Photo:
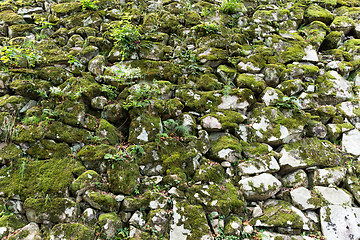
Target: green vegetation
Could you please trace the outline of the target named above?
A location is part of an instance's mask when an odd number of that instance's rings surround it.
[[[192,29],[199,31],[203,31],[207,34],[214,34],[218,33],[219,29],[218,24],[206,22],[205,23],[199,24],[191,28]]]
[[[141,35],[139,31],[141,29],[140,28],[127,21],[125,22],[121,22],[114,25],[111,30],[111,36],[114,41],[116,47],[120,48],[121,54],[123,59],[129,57],[130,52],[136,50],[140,47],[140,39]]]
[[[14,67],[18,67],[23,58],[27,60],[27,64],[32,67],[34,67],[36,62],[41,56],[36,53],[34,49],[30,48],[22,48],[24,47],[17,45],[13,45],[15,46],[6,46],[0,47],[0,60],[4,65]]]
[[[84,12],[87,10],[85,9],[94,10],[98,10],[98,6],[96,4],[100,2],[96,0],[92,1],[93,0],[80,0],[80,1],[82,5],[82,11]]]

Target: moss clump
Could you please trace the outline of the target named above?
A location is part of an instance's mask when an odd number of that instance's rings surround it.
[[[38,223],[42,223],[44,221],[50,221],[54,223],[65,222],[76,221],[78,216],[80,213],[80,206],[69,198],[52,198],[48,199],[42,198],[34,199],[36,198],[27,198],[24,203],[24,208],[28,213],[29,221],[34,221]]]
[[[221,130],[230,129],[238,129],[240,123],[244,122],[245,120],[245,116],[240,113],[234,111],[228,110],[221,110],[208,114],[205,115],[198,120],[202,121],[204,119],[209,117],[210,116],[215,118],[218,119],[221,124]]]
[[[79,190],[101,182],[101,178],[99,174],[96,172],[92,170],[87,170],[87,171],[81,174],[75,181],[71,183],[70,188],[70,190],[74,196],[76,196],[76,192]]]
[[[0,228],[5,227],[9,229],[9,231],[14,231],[25,226],[26,224],[27,223],[23,220],[17,217],[17,216],[13,214],[11,215],[5,216],[0,218]]]
[[[223,167],[218,163],[205,159],[202,159],[203,163],[196,171],[194,175],[193,180],[196,182],[200,181],[204,183],[214,182],[219,184],[223,182],[224,180],[224,175],[225,173]]]
[[[91,206],[97,209],[107,212],[117,212],[119,208],[119,203],[115,200],[115,196],[111,193],[109,194],[97,191],[87,191],[83,197],[86,201],[90,203]]]
[[[28,102],[28,99],[21,96],[14,96],[16,95],[11,96],[7,94],[1,97],[0,98],[0,111],[3,112],[7,112],[13,115],[19,112],[24,105]]]
[[[14,130],[14,132],[12,136],[12,140],[16,143],[25,142],[34,143],[38,140],[42,139],[43,138],[45,134],[45,130],[42,126],[28,125],[17,125]]]
[[[324,23],[328,25],[332,22],[334,18],[333,14],[329,11],[323,8],[316,4],[311,4],[307,9],[305,12],[305,18],[307,22],[318,21],[324,22]]]
[[[197,205],[201,205],[206,212],[210,212],[215,211],[223,215],[228,216],[232,212],[238,214],[244,214],[246,204],[242,194],[239,189],[234,186],[229,182],[221,184],[199,185],[194,185],[189,189],[187,193],[187,197],[192,204]]]
[[[79,160],[83,162],[87,169],[91,169],[96,171],[99,172],[105,172],[106,170],[106,166],[105,162],[104,157],[106,154],[110,154],[115,155],[116,153],[116,149],[112,146],[104,144],[103,144],[95,146],[96,145],[88,145],[82,148],[78,153],[76,157]]]
[[[96,131],[96,135],[100,137],[100,138],[104,138],[103,143],[113,145],[120,143],[124,138],[121,133],[120,131],[107,121],[105,119],[101,119],[100,122],[99,126]]]
[[[19,159],[22,155],[23,153],[21,149],[16,145],[12,143],[8,144],[10,145],[5,146],[1,149],[0,150],[0,158],[1,164],[6,165],[10,163],[10,161],[13,161]]]
[[[266,85],[264,80],[261,78],[254,75],[246,74],[241,74],[237,77],[236,82],[236,86],[240,88],[249,88],[257,95],[261,93],[264,90]]]
[[[81,129],[69,126],[60,122],[55,121],[49,126],[48,131],[45,135],[48,138],[58,141],[62,141],[68,143],[75,143],[88,142],[89,137],[90,139],[91,133],[85,129]]]
[[[69,3],[60,3],[53,6],[52,7],[52,11],[58,16],[62,16],[73,13],[82,11],[81,10],[82,6],[83,5],[79,2],[73,2]]]
[[[237,159],[241,157],[242,147],[239,140],[235,137],[231,135],[224,135],[221,137],[216,141],[211,143],[211,145],[210,156],[214,159],[221,161],[223,160],[227,160],[233,162]]]
[[[200,90],[211,91],[215,90],[219,90],[222,88],[222,84],[218,81],[215,75],[211,74],[204,74],[202,75],[201,75],[197,82],[197,88]]]
[[[46,139],[42,139],[29,148],[26,152],[33,157],[40,159],[59,158],[67,157],[71,152],[70,147],[65,143],[56,143],[55,141]]]
[[[60,120],[65,123],[75,127],[84,124],[85,112],[85,104],[76,100],[74,100],[66,99],[65,101],[59,102],[54,111],[54,114],[58,115]]]
[[[337,166],[340,162],[341,158],[338,151],[331,142],[327,141],[322,141],[316,138],[306,138],[308,139],[299,140],[295,142],[290,143],[284,146],[284,149],[288,152],[292,152],[296,156],[303,160],[308,166],[330,167]]]
[[[79,223],[61,223],[56,225],[52,228],[52,229],[50,233],[50,239],[55,239],[56,236],[63,236],[63,238],[68,239],[94,239],[95,235],[94,232],[85,226]]]
[[[118,163],[111,165],[111,166],[108,172],[109,178],[110,187],[110,191],[116,194],[123,194],[130,195],[134,190],[140,182],[140,176],[139,167],[136,163],[125,161],[120,162],[120,160]]]
[[[66,194],[69,185],[73,179],[73,175],[72,172],[76,165],[76,161],[68,158],[56,158],[45,161],[32,161],[28,162],[24,159],[21,161],[26,163],[22,164],[20,160],[16,162],[13,166],[7,167],[0,170],[0,191],[4,193],[4,196],[10,197],[18,194],[22,200],[32,196],[45,196],[47,193],[50,197],[63,196]]]

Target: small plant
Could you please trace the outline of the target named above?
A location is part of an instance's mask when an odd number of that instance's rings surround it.
[[[228,14],[233,14],[237,12],[238,11],[239,3],[242,1],[240,0],[223,0],[221,5],[220,8],[221,11]]]
[[[143,85],[138,85],[135,87],[129,90],[130,94],[131,94],[127,100],[123,105],[124,109],[128,110],[132,108],[134,109],[139,107],[142,108],[146,106],[147,104],[151,103],[150,99],[151,100],[153,96],[160,93],[160,90],[153,86],[153,85],[141,84]]]
[[[82,5],[82,11],[84,12],[87,10],[85,9],[94,10],[98,10],[98,6],[96,4],[100,2],[96,0],[95,1],[89,0],[80,0],[80,1]]]
[[[139,31],[139,27],[136,26],[132,24],[128,21],[124,22],[126,23],[120,23],[115,25],[111,30],[111,36],[115,42],[115,46],[119,47],[121,50],[122,59],[127,58],[129,55],[130,51],[139,49],[140,43],[140,39],[141,35]]]
[[[105,93],[106,94],[108,99],[111,100],[115,100],[117,97],[119,93],[118,89],[116,87],[108,85],[102,85],[101,91]]]
[[[126,226],[125,228],[122,228],[118,230],[117,231],[115,237],[111,240],[129,240],[130,238],[129,234],[129,230]]]
[[[83,66],[80,61],[76,59],[73,55],[69,55],[69,59],[68,62],[70,65],[70,67],[74,66],[75,67],[81,67]]]
[[[36,54],[34,50],[30,48],[24,48],[18,45],[14,45],[16,46],[6,46],[0,47],[0,61],[7,66],[15,67],[19,65],[19,61],[23,58],[27,59],[28,63],[31,67],[35,66],[36,59],[37,61],[41,56],[37,54]]]
[[[137,156],[137,153],[146,154],[141,146],[136,147],[136,145],[121,145],[118,150],[115,154],[111,154],[109,153],[105,154],[104,159],[109,161],[110,164],[111,162],[111,168],[113,169],[116,163],[132,161],[135,161]],[[130,149],[130,152],[127,150]]]
[[[284,96],[281,100],[276,103],[276,107],[279,108],[294,109],[298,111],[299,113],[303,113],[303,112],[300,105],[295,96],[287,97],[289,96]]]
[[[189,135],[189,131],[187,127],[183,125],[179,125],[179,123],[172,119],[169,119],[163,122],[164,128],[168,136],[187,136]]]
[[[201,31],[202,30],[206,32],[206,34],[214,34],[218,33],[219,29],[218,25],[214,23],[204,22],[206,23],[199,24],[191,28],[192,29],[199,31]]]
[[[47,29],[47,28],[51,29],[53,27],[54,23],[51,23],[45,20],[46,19],[42,17],[37,19],[36,18],[35,22],[38,26],[39,25],[38,29]]]
[[[5,204],[1,206],[2,210],[0,213],[0,218],[2,217],[9,216],[14,214],[15,213],[11,212],[11,208],[10,206],[8,207],[7,208]]]

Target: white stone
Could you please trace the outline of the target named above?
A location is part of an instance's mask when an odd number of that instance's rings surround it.
[[[359,239],[360,237],[360,228],[358,225],[359,221],[357,221],[355,214],[354,208],[346,206],[329,205],[331,206],[325,206],[320,209],[321,228],[324,235],[326,239],[332,240]]]
[[[319,186],[315,186],[314,189],[322,198],[330,203],[330,204],[335,205],[342,205],[346,204],[347,205],[351,205],[352,203],[352,196],[343,190],[339,188],[332,188]]]
[[[276,194],[280,189],[282,185],[280,181],[272,175],[268,173],[262,173],[260,175],[243,179],[239,181],[239,184],[242,188],[244,195],[247,200],[264,200]]]
[[[202,126],[209,131],[220,131],[222,129],[222,125],[219,120],[215,117],[211,116],[206,116],[208,117],[203,118],[201,122],[202,122]]]
[[[343,134],[342,141],[342,147],[343,151],[344,151],[351,154],[358,155],[356,156],[360,155],[360,144],[359,146],[360,140],[360,134],[359,130],[355,129],[353,130],[352,130]]]
[[[316,62],[320,61],[319,60],[317,52],[314,47],[315,46],[309,45],[307,46],[306,46],[304,50],[306,55],[302,58],[303,61]]]
[[[317,206],[314,205],[309,203],[309,200],[312,198],[311,191],[306,188],[302,187],[298,187],[300,188],[293,189],[290,193],[292,199],[292,203],[300,209],[303,210],[313,209]]]

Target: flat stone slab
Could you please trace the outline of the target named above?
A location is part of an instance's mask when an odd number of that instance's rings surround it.
[[[358,226],[359,220],[359,208],[353,208],[346,206],[329,205],[331,206],[325,206],[320,209],[320,216],[322,233],[323,233],[326,239],[333,240],[339,239],[343,240],[344,239],[354,240],[360,238],[360,227]]]
[[[268,173],[262,173],[260,175],[243,179],[239,181],[239,185],[243,187],[242,188],[244,195],[245,199],[250,200],[264,200],[269,198],[277,193],[280,189],[282,185],[280,181],[272,175]]]
[[[340,188],[332,188],[319,186],[315,186],[314,189],[322,198],[330,203],[330,204],[335,205],[342,205],[346,204],[347,205],[351,205],[353,201],[351,195]]]

